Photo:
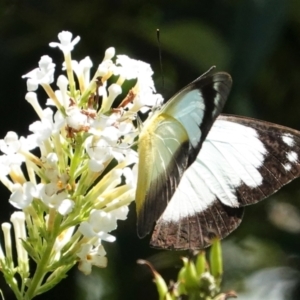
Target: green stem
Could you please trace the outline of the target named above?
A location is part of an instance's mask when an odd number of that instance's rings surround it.
[[[22,294],[21,293],[18,287],[17,283],[13,278],[13,276],[6,276],[5,274],[9,273],[9,271],[10,270],[6,270],[7,272],[3,272],[5,279],[5,280],[9,285],[18,300],[23,300]],[[1,261],[1,266],[3,269],[6,268],[5,263],[4,265]],[[3,296],[2,299],[5,299]]]
[[[72,98],[75,98],[75,93],[76,89],[74,77],[72,66],[72,63],[71,52],[66,52],[68,53],[64,53],[64,56],[66,68],[69,83],[70,93]]]
[[[83,152],[83,146],[82,148],[83,140],[82,138],[79,134],[76,139],[76,142],[75,151],[70,163],[70,168],[69,172],[70,178],[70,183],[71,185],[75,183],[75,177],[76,171],[81,164],[82,163],[83,155],[82,150]]]
[[[40,262],[38,263],[37,268],[34,275],[30,285],[27,291],[24,299],[29,300],[31,300],[36,294],[37,289],[39,288],[43,279],[46,274],[47,264],[51,255],[52,250],[55,242],[55,238],[53,237],[52,237],[50,242],[47,247]]]

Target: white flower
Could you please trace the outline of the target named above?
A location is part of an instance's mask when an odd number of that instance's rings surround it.
[[[90,81],[90,71],[93,65],[93,64],[89,56],[87,56],[78,63],[77,61],[73,60],[72,59],[71,65],[72,63],[72,68],[74,71],[76,75],[79,80],[82,80],[85,85],[88,85]],[[64,62],[63,67],[63,69],[66,69],[66,65]]]
[[[45,164],[48,164],[46,165],[44,166],[51,167],[56,167],[58,162],[58,157],[56,153],[52,152],[50,154],[49,152],[46,158]]]
[[[105,112],[112,108],[111,107],[113,103],[117,96],[121,94],[122,92],[122,88],[117,84],[111,84],[108,88],[108,97],[104,99],[101,110],[104,112]]]
[[[124,174],[126,184],[134,188],[136,187],[137,179],[137,164],[132,168],[127,167],[123,169],[123,176]]]
[[[152,77],[153,73],[152,69],[150,65],[141,61],[136,60],[132,59],[125,55],[117,55],[117,65],[114,69],[114,74],[123,77],[127,80],[137,78],[137,83],[135,89],[137,94],[134,99],[133,104],[129,106],[131,112],[136,112],[140,110],[144,113],[148,111],[152,106],[158,106],[162,104],[163,100],[162,96],[159,94],[155,94],[155,90],[154,83]]]
[[[62,75],[60,75],[57,80],[57,85],[59,88],[60,89],[55,91],[55,95],[59,102],[61,106],[65,108],[66,109],[69,107],[70,103],[70,98],[68,95],[68,88],[69,82],[66,76]],[[50,98],[48,98],[46,104],[47,105],[56,106],[55,102]]]
[[[153,79],[152,80],[153,71],[150,65],[151,64],[144,63],[146,62],[139,61],[138,66],[138,77],[137,75],[138,83],[139,85],[150,89],[154,92],[155,92],[155,89]]]
[[[67,77],[63,75],[60,75],[57,80],[57,85],[62,93],[63,95],[67,95],[68,89],[68,85],[69,83]]]
[[[138,111],[144,112],[162,103],[162,96],[156,94],[152,78],[153,72],[149,64],[121,55],[115,57],[115,50],[112,46],[106,50],[103,60],[98,66],[95,74],[91,74],[93,63],[87,55],[82,61],[72,60],[71,53],[80,38],[72,39],[72,33],[63,30],[58,36],[59,42],[52,42],[49,46],[61,49],[64,57],[63,71],[66,75],[59,75],[56,81],[56,91],[50,86],[54,81],[55,65],[49,56],[42,56],[36,69],[23,76],[27,81],[28,92],[25,98],[35,111],[39,118],[28,127],[31,132],[26,138],[20,137],[14,132],[8,132],[4,139],[0,140],[0,149],[4,155],[0,155],[0,180],[12,193],[8,201],[18,209],[23,209],[22,214],[14,214],[12,218],[15,229],[18,247],[17,251],[25,262],[22,267],[13,256],[10,232],[10,225],[3,225],[5,248],[5,256],[0,244],[0,258],[4,277],[10,277],[5,272],[10,269],[21,270],[21,276],[31,273],[26,264],[28,260],[20,247],[24,240],[32,258],[42,257],[45,250],[51,250],[47,267],[53,271],[47,278],[47,284],[51,286],[57,283],[57,278],[63,278],[73,263],[79,259],[79,269],[85,274],[89,274],[93,266],[106,267],[107,263],[106,253],[101,242],[113,242],[117,239],[110,232],[116,229],[118,220],[126,220],[129,209],[128,205],[134,200],[137,178],[137,152],[132,147],[139,133],[136,124]],[[34,91],[38,88],[40,84],[46,93],[47,105],[55,105],[47,108]],[[43,246],[45,237],[49,240],[52,249]],[[38,148],[33,154],[29,151]],[[25,230],[26,220],[29,227]]]
[[[115,49],[112,47],[111,47],[106,50],[105,55],[103,60],[100,65],[99,63],[98,70],[98,75],[104,77],[108,74],[113,71],[113,69],[115,66],[111,59],[112,58],[114,57],[115,53]]]
[[[29,78],[27,81],[27,88],[29,92],[31,91],[35,91],[38,87],[39,84],[50,84],[54,81],[54,77],[55,65],[50,57],[46,55],[42,56],[39,62],[39,68],[37,68],[26,74],[21,77],[24,78]]]
[[[96,237],[109,242],[113,242],[115,241],[115,237],[107,233],[109,232],[115,229],[116,229],[117,225],[116,218],[109,213],[104,212],[106,211],[98,210],[94,210],[90,215],[88,221],[86,222],[82,222],[80,225],[79,230],[84,236],[89,238]]]
[[[77,253],[77,255],[80,259],[79,266],[78,265],[79,270],[83,272],[86,275],[90,274],[92,269],[93,265],[101,268],[105,268],[107,265],[107,258],[105,257],[106,253],[106,252],[101,244],[95,247],[89,244],[85,244],[81,246],[81,250]]]
[[[70,213],[73,209],[75,205],[74,201],[73,201],[69,199],[64,199],[60,204],[59,206],[58,204],[57,211],[63,216],[64,216]]]
[[[38,101],[37,94],[34,92],[28,92],[27,94],[26,92],[25,98],[32,106],[39,117],[40,118],[42,118],[43,114],[43,110]]]
[[[116,220],[111,214],[101,210],[95,210],[90,214],[89,221],[89,222],[92,227],[94,232],[101,232],[101,231],[105,232],[109,232],[117,228]]]
[[[96,172],[102,170],[103,163],[113,157],[119,162],[123,161],[126,157],[129,152],[131,152],[130,146],[133,142],[137,132],[132,130],[134,129],[132,122],[122,122],[119,124],[113,118],[109,119],[102,118],[102,119],[95,121],[89,131],[92,135],[86,139],[85,146],[86,146],[86,150],[89,155],[91,160],[90,165],[91,170]],[[122,142],[120,143],[122,137],[126,143]],[[112,122],[114,126],[108,126]]]
[[[74,232],[75,226],[72,226],[60,233],[58,237],[56,239],[55,243],[53,247],[53,251],[52,251],[54,255],[52,258],[52,262],[57,261],[61,258],[62,253],[61,252],[62,248],[69,242]]]
[[[15,184],[13,187],[13,191],[9,199],[9,202],[15,207],[19,209],[23,209],[30,205],[33,199],[34,195],[36,191],[36,188],[34,184],[30,182],[24,182],[23,186],[19,184]]]
[[[110,60],[106,60],[102,62],[98,67],[98,72],[99,76],[105,77],[111,70],[112,72],[112,70],[114,66],[113,62]]]
[[[125,136],[130,135],[132,133],[137,134],[137,132],[134,127],[133,123],[130,121],[131,122],[125,121],[124,121],[120,123],[118,127],[119,131],[120,131],[120,135]]]
[[[18,138],[18,136],[15,132],[9,131],[6,135],[4,139],[0,139],[0,150],[5,154],[9,156],[14,156],[14,155],[18,157],[17,161],[24,161],[24,157],[17,153],[22,150],[26,150],[26,151],[34,149],[36,146],[29,142],[26,138],[22,137]]]
[[[152,74],[151,74],[152,76],[153,72],[151,69],[150,65],[145,63],[144,62],[129,58],[127,55],[117,55],[117,59],[116,62],[117,66],[114,69],[114,75],[119,75],[123,77],[128,80],[134,79],[138,77],[145,69],[146,64],[148,66],[147,71],[151,70]]]
[[[88,132],[94,135],[99,135],[99,132],[102,132],[106,127],[111,126],[116,123],[119,118],[120,118],[120,114],[118,113],[113,113],[109,116],[99,113],[99,114],[95,120],[91,123],[91,128]]]
[[[89,128],[89,119],[87,115],[83,114],[81,110],[77,107],[76,106],[72,106],[68,108],[67,112],[67,116],[66,120],[69,127],[74,129],[78,131],[82,130],[84,128]]]
[[[50,108],[46,108],[43,112],[43,118],[39,121],[34,122],[29,126],[29,130],[34,133],[31,135],[30,139],[35,141],[37,145],[40,145],[46,140],[53,134],[55,134],[64,126],[65,122],[65,120],[59,110],[56,112],[53,119],[53,112]]]
[[[114,147],[117,147],[117,143],[119,135],[118,133],[118,129],[112,126],[105,128],[101,134],[101,136],[91,136],[86,139],[85,146],[87,152],[90,158],[90,162],[89,164],[92,171],[96,172],[102,170],[104,163],[108,161],[115,154]]]
[[[63,31],[58,34],[58,38],[60,42],[61,43],[53,42],[49,43],[50,47],[56,47],[60,48],[61,51],[63,51],[63,53],[71,52],[76,44],[80,41],[80,37],[78,35],[72,42],[72,33],[68,31]]]
[[[21,136],[20,140],[15,132],[8,132],[4,139],[0,139],[0,150],[7,155],[0,156],[0,159],[1,169],[0,173],[7,175],[14,167],[21,166],[21,165],[25,160],[24,156],[19,153],[18,152],[23,148],[24,150],[36,148],[34,147],[30,147],[29,144],[26,139],[22,137]]]
[[[38,189],[38,194],[37,198],[41,199],[44,203],[44,204],[50,208],[55,208],[61,215],[65,215],[71,212],[74,206],[74,201],[67,199],[68,195],[68,194],[66,190],[58,190],[57,185],[54,183],[50,183],[46,184],[39,184]]]
[[[115,49],[114,47],[110,47],[105,51],[105,55],[103,61],[110,60],[115,56]]]
[[[12,260],[13,263],[12,256],[12,248],[11,231],[11,227],[12,227],[10,223],[6,222],[4,223],[2,223],[1,226],[3,232],[5,248],[5,254],[8,259]]]
[[[40,121],[33,122],[29,127],[29,130],[34,133],[35,137],[36,137],[36,141],[38,145],[41,145],[43,141],[47,140],[51,135],[52,133],[53,123],[52,119],[53,115],[53,113],[48,107],[44,112],[44,118]]]
[[[19,141],[18,136],[15,132],[10,131],[6,134],[5,138],[0,140],[0,149],[3,153],[8,154],[16,153],[20,150],[21,146],[21,142]]]
[[[13,224],[14,230],[15,240],[17,251],[18,262],[19,266],[22,270],[21,273],[30,271],[29,270],[28,259],[28,255],[22,244],[22,241],[26,241],[27,235],[26,237],[25,220],[25,214],[22,212],[14,212],[11,216],[10,220]]]
[[[124,166],[127,166],[132,164],[136,164],[138,161],[138,157],[136,151],[132,150],[134,149],[127,148],[127,149],[123,151],[126,151],[126,155],[122,163],[123,163]],[[134,172],[135,170],[134,175],[135,177],[133,178],[137,178],[137,170],[133,169]]]
[[[122,206],[118,208],[113,210],[110,212],[111,216],[115,218],[117,220],[126,220],[127,218],[127,217],[129,210],[128,206]]]
[[[134,105],[131,109],[134,111],[138,111],[139,110],[143,113],[145,113],[151,109],[151,107],[160,107],[163,103],[163,98],[161,95],[157,94],[153,94],[153,93],[149,91],[148,93],[142,93],[137,96],[134,100]]]
[[[0,176],[5,176],[9,174],[11,170],[11,161],[10,161],[8,156],[4,155],[0,155]],[[22,161],[18,161],[18,165],[21,165]]]

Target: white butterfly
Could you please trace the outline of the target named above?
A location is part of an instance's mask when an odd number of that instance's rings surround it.
[[[143,237],[151,231],[154,223],[156,224],[151,240],[151,245],[158,248],[181,249],[200,249],[210,245],[214,237],[224,238],[241,223],[244,206],[255,203],[274,193],[284,185],[300,175],[299,155],[300,151],[300,132],[283,126],[244,117],[225,115],[219,115],[227,99],[231,86],[230,74],[208,72],[188,85],[168,101],[162,108],[151,116],[139,135],[139,165],[136,198],[138,236]]]

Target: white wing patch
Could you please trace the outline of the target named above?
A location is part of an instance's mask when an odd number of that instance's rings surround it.
[[[180,102],[169,101],[166,106],[166,111],[180,122],[182,123],[188,133],[190,142],[194,148],[199,143],[202,134],[199,125],[202,121],[204,115],[205,107],[204,101],[198,99],[203,99],[202,95],[199,89],[186,89],[182,91],[176,96],[182,98]]]
[[[181,180],[179,185],[170,202],[167,207],[162,216],[163,221],[169,222],[174,221],[180,221],[180,219],[197,213],[205,210],[212,204],[215,199],[215,195],[209,190],[202,178],[198,176],[197,171],[193,164],[185,173]]]
[[[289,146],[292,147],[295,143],[295,142],[291,134],[284,134],[283,136],[282,134],[282,139],[284,143],[285,143]]]
[[[291,151],[287,153],[287,158],[290,162],[294,163],[297,162],[298,158],[298,154],[296,152],[292,151]]]
[[[214,99],[215,108],[214,108],[213,112],[213,116],[216,116],[218,113],[218,105],[219,107],[221,100],[222,102],[222,98],[220,94],[216,94],[215,98]],[[214,87],[215,90],[219,90],[221,85],[219,82],[215,82],[213,87]]]
[[[214,155],[208,152],[209,148],[215,148],[214,156],[211,158],[214,162],[218,162],[217,165],[224,174],[229,173],[229,177],[235,187],[240,185],[241,181],[250,187],[256,187],[262,183],[262,177],[260,173],[257,169],[263,165],[264,158],[267,153],[263,143],[259,140],[258,135],[255,129],[233,122],[217,119],[208,135],[206,140],[203,145],[203,149],[199,153],[198,158],[200,161],[205,163],[208,157]]]
[[[236,193],[236,188],[243,184],[248,186],[254,188],[262,184],[263,178],[258,170],[263,164],[267,151],[263,144],[259,139],[255,129],[233,122],[217,119],[214,124],[209,133],[196,160],[185,172],[176,191],[161,218],[163,222],[177,221],[185,217],[192,216],[205,210],[218,199],[224,204],[231,207],[238,207],[239,203]],[[290,153],[291,161],[298,158],[294,154]]]
[[[292,165],[288,163],[284,164],[284,169],[287,171],[291,171],[292,167]]]

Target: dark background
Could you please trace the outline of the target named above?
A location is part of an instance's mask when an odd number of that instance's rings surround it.
[[[59,66],[62,61],[61,52],[48,46],[49,42],[57,41],[57,34],[63,30],[69,30],[76,36],[81,36],[81,41],[73,54],[73,58],[79,60],[89,55],[96,66],[100,63],[107,48],[114,45],[119,55],[123,53],[151,64],[155,73],[154,77],[157,89],[167,98],[215,64],[217,69],[229,72],[233,78],[233,89],[224,112],[253,117],[300,129],[300,2],[280,0],[215,0],[189,1],[185,0],[167,1],[158,0],[142,1],[133,0],[89,1],[67,0],[1,1],[0,3],[0,138],[4,137],[8,130],[16,131],[21,135],[28,135],[28,125],[37,118],[25,100],[26,82],[21,76],[34,68],[42,55],[50,55]],[[223,242],[224,260],[224,289],[235,289],[242,299],[299,299],[298,285],[300,265],[300,216],[300,182],[297,180],[269,199],[247,209],[242,225],[228,238]],[[149,248],[148,239],[138,240],[135,231],[135,208],[132,204],[129,219],[120,222],[116,232],[117,240],[114,244],[105,244],[110,265],[105,269],[95,270],[91,276],[84,276],[74,268],[68,278],[50,292],[36,299],[157,299],[151,275],[146,267],[137,265],[136,260],[141,258],[150,260],[166,278],[175,280],[182,253],[158,251]],[[2,187],[0,222],[8,221],[13,209],[8,203],[9,193]],[[165,83],[163,88],[155,31],[160,27],[163,68]],[[0,287],[6,295],[5,299],[15,299],[1,280]]]

